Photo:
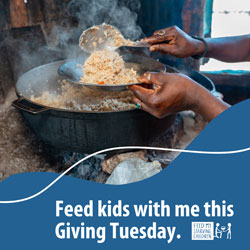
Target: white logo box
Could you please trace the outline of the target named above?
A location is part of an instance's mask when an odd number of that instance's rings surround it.
[[[192,222],[192,240],[214,240],[214,222]]]

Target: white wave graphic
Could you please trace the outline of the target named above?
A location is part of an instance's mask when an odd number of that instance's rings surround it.
[[[184,153],[199,154],[220,155],[224,155],[235,154],[243,153],[249,151],[250,151],[250,147],[238,150],[228,151],[221,151],[217,152],[211,151],[204,151],[188,150],[182,149],[162,148],[153,147],[133,146],[127,146],[123,147],[117,147],[101,150],[92,154],[91,154],[80,160],[74,164],[69,168],[48,185],[45,187],[40,191],[28,197],[16,200],[4,201],[0,201],[0,204],[11,204],[24,202],[35,198],[42,194],[55,184],[58,181],[66,174],[79,164],[92,157],[96,155],[105,153],[110,151],[121,150],[132,150],[136,149],[140,150],[144,149],[145,150],[169,151],[176,152]]]

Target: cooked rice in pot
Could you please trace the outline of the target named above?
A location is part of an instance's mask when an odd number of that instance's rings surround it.
[[[107,49],[101,50],[93,52],[85,62],[83,69],[83,76],[80,81],[87,83],[100,84],[113,84],[115,85],[129,83],[136,83],[138,77],[137,72],[133,69],[126,68],[123,58],[116,52],[112,50]]]
[[[90,89],[83,86],[81,88],[71,87],[73,86],[65,80],[61,82],[62,91],[61,95],[47,91],[43,92],[41,96],[37,97],[31,96],[31,100],[36,103],[55,108],[65,109],[69,110],[87,112],[101,112],[120,111],[134,109],[135,105],[132,102],[133,95],[131,91],[115,92],[110,92],[95,90]]]

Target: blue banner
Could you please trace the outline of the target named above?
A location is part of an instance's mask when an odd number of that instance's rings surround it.
[[[53,173],[27,173],[15,175],[0,183],[0,240],[2,249],[78,249],[174,249],[179,250],[186,249],[201,250],[210,249],[219,250],[223,249],[234,250],[238,248],[247,249],[249,245],[249,225],[250,217],[249,212],[250,200],[249,195],[250,181],[250,153],[248,149],[250,138],[250,118],[249,114],[250,99],[230,108],[210,123],[186,150],[218,152],[213,154],[208,153],[198,154],[184,152],[165,169],[153,177],[140,182],[120,186],[106,185],[78,179],[68,176],[64,176],[43,192],[39,193],[56,179],[60,175]],[[234,152],[225,151],[243,150]]]

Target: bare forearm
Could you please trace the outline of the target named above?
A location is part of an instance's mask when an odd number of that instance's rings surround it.
[[[206,41],[208,45],[208,53],[207,51],[206,57],[214,58],[221,61],[228,62],[237,62],[250,61],[250,35],[246,35],[244,36],[231,37],[221,38],[207,38]],[[204,51],[204,47],[200,49]]]
[[[221,100],[212,95],[210,92],[205,89],[198,88],[196,92],[196,100],[194,100],[194,104],[195,103],[192,109],[194,111],[197,113],[199,113],[205,120],[210,121],[212,120],[228,108],[231,106]]]
[[[208,121],[210,121],[217,117],[219,115],[223,112],[228,108],[230,107],[228,104],[214,97],[215,98],[211,99],[209,103],[203,102],[197,112],[198,113],[203,116],[204,119]]]

